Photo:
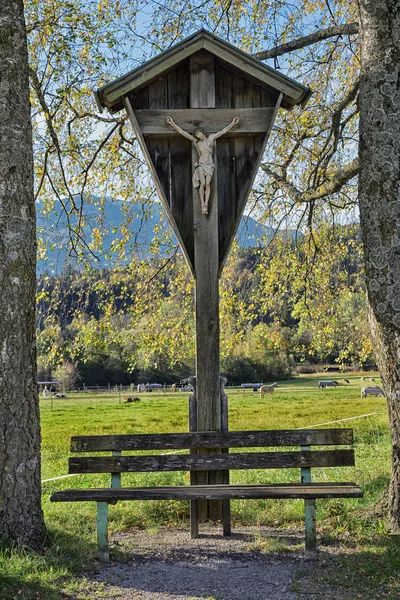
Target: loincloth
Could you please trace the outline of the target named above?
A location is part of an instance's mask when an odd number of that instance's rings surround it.
[[[200,186],[200,170],[204,176],[204,181],[208,177],[211,179],[213,176],[215,169],[215,164],[205,164],[196,162],[194,165],[194,169],[192,181],[194,189]]]

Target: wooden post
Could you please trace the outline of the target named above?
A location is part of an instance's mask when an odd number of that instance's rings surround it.
[[[305,499],[304,503],[305,505],[305,548],[307,552],[316,552],[316,512],[315,499]],[[302,483],[311,483],[311,468],[301,468],[301,479]],[[300,450],[311,450],[310,446],[301,446]]]
[[[197,416],[196,377],[190,377],[189,382],[193,389],[193,391],[189,398],[189,431],[192,432],[198,431],[197,424]],[[228,397],[224,391],[224,387],[227,381],[225,377],[220,377],[220,390],[221,424],[221,431],[228,432]],[[192,500],[190,503],[190,530],[192,539],[199,537],[199,500]],[[225,536],[231,535],[231,527],[230,500],[222,500],[222,509],[223,531]],[[191,485],[198,485],[200,473],[196,471],[190,471],[190,478]],[[229,471],[220,471],[220,478],[222,483],[229,484]],[[229,449],[226,448],[221,450],[224,453],[228,453]],[[196,454],[197,450],[192,448],[191,453]],[[218,505],[214,500],[214,505]]]
[[[219,431],[221,426],[220,389],[220,370],[219,357],[220,349],[219,326],[219,295],[218,274],[219,266],[218,243],[218,207],[217,182],[218,174],[215,170],[211,183],[211,192],[207,215],[202,214],[198,189],[193,189],[194,243],[194,260],[196,277],[195,294],[196,328],[196,373],[197,425],[198,431]],[[204,51],[192,56],[190,62],[191,91],[190,96],[190,108],[215,108],[215,85],[214,58],[212,54]],[[202,501],[199,504],[199,520],[220,519],[222,511],[221,503]],[[215,473],[208,472],[198,475],[200,483],[217,483],[220,478],[215,479]],[[198,159],[196,149],[192,146],[192,166]]]
[[[193,391],[189,398],[189,431],[193,432],[197,431],[197,410],[196,387],[196,377],[189,377],[189,383],[192,387]],[[191,538],[194,539],[198,537],[199,533],[199,529],[198,500],[191,500],[190,505],[190,530]],[[190,481],[191,485],[198,485],[198,472],[194,471],[190,471]],[[191,449],[191,454],[196,454],[198,450]]]
[[[228,423],[228,397],[224,390],[227,380],[225,377],[220,377],[220,392],[221,414],[221,431],[226,432],[229,430]],[[231,536],[231,523],[230,500],[223,500],[222,505],[223,532],[224,536]],[[222,483],[229,484],[230,478],[229,470],[221,472],[222,476]],[[222,449],[222,453],[229,453],[229,448]]]

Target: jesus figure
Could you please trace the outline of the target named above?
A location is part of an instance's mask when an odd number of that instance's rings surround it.
[[[169,115],[165,121],[180,134],[191,141],[194,145],[196,149],[198,157],[198,161],[194,164],[194,168],[192,182],[194,188],[199,188],[199,192],[202,214],[208,214],[208,207],[211,189],[211,181],[214,173],[215,167],[213,160],[213,146],[216,139],[222,136],[239,123],[239,117],[235,117],[232,122],[220,131],[212,134],[209,134],[200,127],[196,128],[192,134],[185,131],[176,124]]]

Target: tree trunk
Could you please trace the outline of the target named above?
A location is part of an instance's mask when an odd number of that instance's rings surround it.
[[[10,0],[0,3],[0,110],[1,134],[0,157],[0,280],[1,284],[0,303],[0,538],[39,549],[45,533],[40,501],[40,432],[39,407],[36,376],[35,321],[36,244],[34,195],[33,190],[33,158],[29,95],[28,63],[23,0]]]
[[[365,260],[367,290],[371,311],[372,334],[377,363],[381,373],[388,404],[392,441],[392,475],[389,504],[391,529],[395,531],[400,531],[400,6],[398,0],[359,0],[361,43],[360,130],[360,168],[359,201]]]

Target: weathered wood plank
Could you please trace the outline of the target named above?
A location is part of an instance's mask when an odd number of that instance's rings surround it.
[[[189,377],[189,384],[193,387],[193,391],[189,398],[189,432],[197,432],[197,411],[196,388],[196,377]],[[190,503],[190,531],[191,539],[197,538],[199,534],[199,526],[198,501],[193,499]],[[198,485],[198,473],[194,471],[190,471],[190,485]],[[191,454],[196,454],[198,450],[194,449],[190,449]]]
[[[275,79],[277,72],[271,69],[269,74],[261,73],[260,65],[254,65],[249,61],[244,53],[237,53],[235,57],[232,56],[232,53],[219,43],[213,43],[206,39],[203,45],[204,49],[214,53],[220,60],[228,65],[230,69],[235,70],[241,74],[245,74],[248,79],[255,82],[262,83],[266,87],[270,87],[277,90],[285,95],[291,99],[291,96],[295,97],[296,92],[299,100],[307,94],[304,90],[299,94],[298,90],[295,90],[293,84],[294,82],[288,78],[283,78]],[[285,101],[285,106],[290,107]]]
[[[170,200],[170,207],[181,236],[181,238],[192,265],[194,264],[193,221],[192,192],[191,142],[179,135],[169,140],[170,166],[170,185],[171,189]],[[188,109],[190,105],[190,63],[188,59],[176,69],[168,74],[168,108],[173,110],[155,111],[166,113],[162,120],[166,127],[166,114],[175,113],[176,109]],[[175,131],[168,125],[169,132]]]
[[[333,429],[305,430],[271,430],[216,432],[163,433],[159,434],[137,434],[86,436],[72,436],[71,441],[71,452],[111,451],[116,450],[128,451],[203,448],[217,448],[221,447],[230,448],[295,446],[312,445],[353,445],[353,429]]]
[[[107,457],[70,457],[69,462],[69,473],[104,473],[178,471],[208,471],[250,469],[296,468],[350,466],[354,466],[354,451],[348,450],[328,450],[285,452],[263,452],[224,454],[226,453],[174,455],[156,455]]]
[[[196,287],[196,369],[198,420],[197,427],[202,431],[218,431],[220,427],[220,396],[219,347],[219,302],[218,279],[218,259],[216,251],[218,244],[218,215],[216,185],[218,174],[216,171],[211,184],[211,193],[207,216],[202,214],[198,190],[193,190],[194,240]],[[214,56],[207,52],[198,52],[190,58],[190,98],[191,108],[215,108]],[[192,147],[192,164],[198,160],[196,150]]]
[[[139,110],[149,110],[149,88],[147,87],[142,89],[131,92],[128,96],[131,106],[134,111]]]
[[[168,107],[172,109],[188,109],[190,106],[190,60],[188,59],[179,64],[174,70],[168,73]]]
[[[176,223],[166,196],[165,197],[163,186],[160,181],[149,150],[142,135],[133,110],[128,97],[124,98],[124,105],[133,127],[137,137],[138,142],[142,151],[156,187],[158,195],[167,213],[170,222],[179,241],[187,263],[193,275],[194,275],[194,268],[192,258],[186,250],[178,227]]]
[[[57,492],[50,497],[51,502],[76,501],[88,501],[111,502],[119,500],[158,500],[162,499],[179,500],[210,499],[248,499],[323,498],[345,498],[354,497],[361,498],[363,493],[360,487],[351,482],[345,483],[315,483],[304,485],[295,483],[291,484],[263,484],[243,486],[235,485],[195,486],[146,488],[100,489],[72,489]]]
[[[170,204],[170,172],[169,149],[169,143],[167,139],[155,138],[150,138],[146,143],[153,163],[168,203]],[[152,83],[149,87],[149,109],[163,109],[168,107],[168,77],[164,76]]]
[[[134,90],[140,88],[149,84],[160,76],[175,68],[180,63],[189,57],[195,52],[202,49],[203,45],[200,39],[197,43],[193,44],[191,48],[177,47],[171,51],[169,56],[166,60],[162,54],[151,60],[151,68],[149,68],[149,60],[141,67],[112,82],[107,88],[105,99],[111,113],[119,109],[119,103],[122,97]],[[134,79],[131,78],[134,73]]]
[[[215,107],[215,80],[214,57],[210,52],[202,50],[190,56],[190,104],[191,108],[211,108]]]
[[[229,137],[235,137],[239,135],[255,135],[265,133],[269,128],[274,112],[274,108],[238,108],[236,109],[196,109],[137,110],[136,116],[142,132],[145,137],[156,136],[166,136],[181,139],[181,136],[166,123],[166,117],[171,116],[176,123],[186,131],[193,132],[196,127],[202,127],[209,133],[214,133],[224,128],[237,116],[241,119],[239,124],[224,136]]]
[[[260,165],[271,130],[283,96],[281,93],[277,98],[273,115],[270,124],[270,128],[264,136],[255,138],[253,149],[253,155],[250,159],[248,166],[252,163],[252,167],[250,177],[243,182],[240,173],[243,160],[241,157],[240,141],[234,141],[235,147],[234,155],[236,175],[236,188],[237,192],[235,204],[235,215],[236,221],[233,223],[231,219],[226,226],[231,233],[229,238],[227,234],[224,238],[220,232],[221,239],[220,244],[220,260],[219,275],[221,274],[233,240],[244,212],[245,207]]]
[[[218,199],[217,192],[218,170],[216,166],[211,183],[211,190],[207,215],[202,214],[199,193],[199,188],[193,190],[193,216],[195,275],[196,351],[196,386],[197,408],[197,428],[201,431],[218,431],[221,425],[220,414],[220,350],[218,265]],[[207,52],[198,52],[190,57],[190,109],[215,109],[215,75],[214,56]],[[200,522],[209,519],[216,521],[222,517],[222,503],[198,502],[198,514]],[[220,473],[208,471],[198,474],[198,484],[222,483]],[[197,152],[192,144],[192,167],[198,160]],[[208,449],[197,451],[207,453]]]

